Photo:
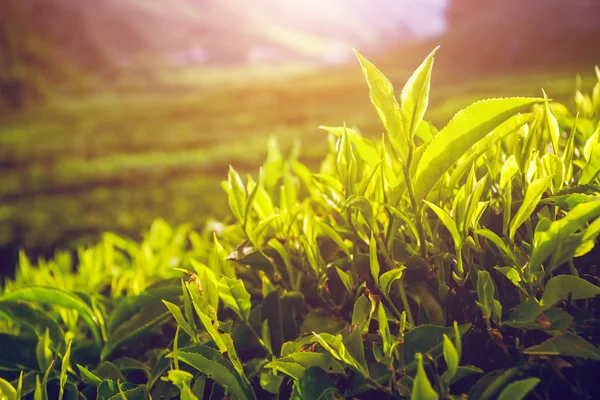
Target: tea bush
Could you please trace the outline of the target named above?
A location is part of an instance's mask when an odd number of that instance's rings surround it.
[[[234,220],[209,223],[201,234],[157,219],[140,243],[108,233],[98,245],[32,264],[23,253],[15,278],[4,283],[0,299],[0,398],[199,399],[317,399],[366,398],[456,399],[592,398],[600,392],[597,376],[600,342],[596,237],[600,232],[600,70],[596,68],[598,83],[591,94],[575,93],[574,111],[545,97],[486,99],[461,110],[441,131],[425,120],[435,49],[412,75],[397,98],[389,80],[357,52],[373,104],[386,130],[379,141],[346,127],[322,127],[328,134],[330,151],[315,174],[299,161],[296,149],[284,157],[274,140],[269,142],[267,159],[257,176],[243,178],[232,167],[223,185]]]

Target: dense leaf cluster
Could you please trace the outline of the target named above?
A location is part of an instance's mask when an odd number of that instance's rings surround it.
[[[357,54],[368,84],[371,100],[386,129],[380,140],[371,140],[348,127],[323,127],[329,134],[330,152],[316,174],[298,161],[297,151],[284,158],[273,140],[258,178],[243,179],[232,167],[224,186],[234,220],[209,224],[201,234],[157,220],[140,244],[110,233],[96,246],[32,265],[23,253],[15,280],[4,283],[0,299],[0,397],[132,399],[144,398],[221,399],[287,398],[296,399],[386,398],[435,399],[439,398],[520,399],[532,393],[539,398],[592,398],[600,389],[592,374],[600,360],[598,274],[592,261],[600,225],[600,74],[592,95],[575,92],[575,114],[546,98],[485,99],[462,110],[440,131],[425,120],[435,50],[426,58],[405,85],[397,101],[391,82],[366,59]]]

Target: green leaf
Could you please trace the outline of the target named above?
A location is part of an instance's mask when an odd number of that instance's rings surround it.
[[[428,285],[423,282],[410,283],[406,289],[407,292],[411,297],[419,306],[419,324],[425,323],[442,326],[445,325],[446,319],[446,312],[437,293]]]
[[[536,385],[540,382],[540,378],[527,378],[509,384],[503,389],[498,398],[498,400],[522,400],[530,391],[534,389]]]
[[[503,321],[503,324],[514,328],[521,329],[535,330],[539,329],[564,331],[570,327],[573,320],[572,316],[560,309],[556,308],[550,308],[544,312],[538,302],[534,299],[529,298],[519,304],[511,313],[506,321]]]
[[[177,356],[179,360],[188,364],[201,372],[221,386],[227,389],[234,399],[256,399],[255,395],[252,389],[237,372],[232,363],[216,350],[210,347],[201,345],[184,348],[179,349]]]
[[[376,285],[379,285],[380,278],[379,277],[380,271],[380,267],[377,252],[377,246],[375,238],[372,232],[371,237],[369,245],[369,250],[370,270]]]
[[[228,200],[230,208],[234,215],[240,222],[244,221],[245,214],[246,198],[246,190],[242,181],[239,175],[232,166],[230,166],[228,176]]]
[[[178,325],[191,337],[189,338],[195,338],[195,334],[193,329],[184,316],[179,306],[173,303],[164,300],[162,301],[173,316]]]
[[[335,335],[336,336],[326,333],[317,334],[313,331],[313,335],[318,343],[330,354],[337,360],[341,361],[348,366],[364,376],[368,376],[368,372],[363,367],[351,354],[343,342],[341,334]]]
[[[597,180],[598,174],[600,174],[600,143],[594,145],[590,155],[589,161],[582,171],[578,183],[579,185],[583,185],[593,183]]]
[[[513,283],[513,285],[517,287],[517,288],[521,288],[521,275],[520,277],[519,272],[516,268],[512,267],[503,267],[495,266],[494,269],[498,271]]]
[[[578,357],[591,360],[600,361],[600,349],[575,334],[571,332],[567,332],[561,335],[553,337],[540,344],[527,348],[522,352],[526,354],[541,355],[557,355],[573,357]]]
[[[500,189],[504,189],[509,181],[514,177],[519,170],[518,164],[514,155],[511,155],[503,164],[501,170],[500,180],[499,185],[500,185]]]
[[[448,230],[454,242],[455,247],[458,251],[462,246],[462,239],[457,227],[457,224],[447,212],[434,204],[427,201],[424,201],[435,213],[444,225]]]
[[[412,75],[408,80],[403,88],[401,95],[401,114],[404,125],[404,131],[407,134],[408,140],[412,140],[418,127],[423,119],[426,110],[428,105],[431,76],[435,53],[439,50],[439,46],[432,51]]]
[[[450,380],[449,384],[451,385],[461,380],[462,379],[475,374],[482,374],[483,370],[477,367],[469,365],[465,365],[461,366],[458,366],[456,372],[455,376]]]
[[[553,178],[551,175],[547,177],[539,178],[528,185],[524,199],[522,204],[510,223],[509,234],[510,241],[513,241],[517,230],[531,215],[538,204],[543,194],[548,188]]]
[[[581,243],[576,250],[574,256],[576,257],[580,257],[590,252],[595,247],[597,238],[600,234],[600,219],[596,219],[588,226],[583,235],[581,239]]]
[[[475,233],[484,237],[489,240],[497,246],[501,251],[506,259],[510,262],[512,266],[520,266],[515,255],[506,245],[502,239],[494,232],[488,229],[482,229],[475,231]]]
[[[260,384],[262,388],[270,393],[277,395],[279,394],[281,385],[286,377],[283,375],[275,375],[270,372],[263,372],[260,377]]]
[[[578,230],[582,229],[589,220],[600,216],[600,199],[583,203],[578,205],[565,216],[559,220],[552,222],[547,229],[539,233],[539,240],[533,250],[529,263],[529,267],[533,270],[537,270],[547,258],[554,253],[560,243],[564,242]],[[546,274],[553,272],[547,268]]]
[[[194,301],[194,307],[197,314],[202,324],[207,332],[214,342],[220,352],[223,353],[227,351],[227,347],[224,342],[222,337],[219,332],[219,324],[216,319],[212,319],[202,311]]]
[[[445,333],[443,336],[443,353],[444,357],[447,367],[447,373],[443,373],[443,379],[448,385],[456,375],[460,360],[458,353],[454,345]]]
[[[169,311],[165,310],[160,300],[155,300],[144,306],[126,322],[122,323],[119,327],[112,332],[102,349],[100,357],[103,361],[116,350],[122,344],[139,338],[150,333],[155,328],[167,322],[172,314]]]
[[[542,310],[547,310],[562,300],[573,299],[571,300],[589,299],[594,297],[600,295],[600,287],[578,277],[570,275],[560,275],[550,279],[547,283],[540,303]]]
[[[170,370],[167,377],[180,391],[180,400],[199,400],[193,393],[190,387],[190,383],[193,377],[191,373],[185,371],[179,370]]]
[[[335,242],[344,253],[350,258],[351,255],[350,250],[341,237],[335,230],[328,225],[321,221],[316,220],[317,224],[322,231],[331,239]]]
[[[39,287],[28,287],[21,288],[7,294],[0,298],[0,302],[9,302],[24,301],[31,302],[35,304],[43,304],[63,307],[76,310],[87,325],[95,339],[99,344],[101,340],[98,328],[98,320],[92,309],[80,298],[75,295],[55,288]]]
[[[161,300],[176,301],[181,294],[181,287],[176,285],[171,286],[150,288],[141,293],[137,296],[127,296],[119,299],[106,324],[109,334],[131,319],[134,315],[139,313],[141,309],[150,303],[154,304],[158,307],[162,308]]]
[[[93,373],[86,368],[78,364],[77,365],[77,366],[83,382],[87,385],[97,386],[98,385],[102,383],[102,380]]]
[[[226,306],[236,313],[242,321],[248,321],[251,309],[250,294],[246,291],[243,280],[233,279],[223,276],[218,283],[219,296]]]
[[[341,364],[328,354],[312,352],[306,352],[302,351],[300,352],[293,353],[286,357],[280,358],[280,361],[296,363],[307,369],[311,367],[318,367],[330,374],[344,374],[345,372],[344,368]]]
[[[49,377],[54,363],[53,359],[45,372],[43,379],[40,385],[39,380],[39,374],[36,378],[36,387],[34,395],[35,400],[41,399],[39,400],[48,400],[48,394],[47,389]]]
[[[432,325],[419,325],[405,334],[404,349],[404,361],[408,371],[415,367],[415,357],[417,353],[428,354],[434,359],[440,357],[443,353],[443,335],[446,334],[450,339],[457,340],[454,327],[444,327]],[[471,328],[472,324],[467,323],[458,326],[458,331],[462,336]]]
[[[483,314],[483,318],[488,319],[493,318],[498,324],[501,316],[501,306],[497,299],[495,286],[489,272],[485,270],[479,270],[477,276],[477,293],[479,301],[477,304],[481,309]],[[496,311],[496,307],[500,307],[500,309]]]
[[[334,381],[330,378],[328,374],[318,367],[312,367],[307,369],[301,379],[294,382],[293,388],[290,400],[303,400],[307,399],[322,400],[340,400],[344,398],[337,389]]]
[[[408,137],[402,126],[400,107],[394,95],[394,90],[392,85],[388,79],[370,62],[355,50],[355,53],[359,61],[369,87],[370,98],[387,132],[393,147],[403,162],[405,160],[408,153]]]
[[[265,368],[274,369],[279,372],[281,372],[296,380],[301,378],[303,376],[306,369],[302,366],[297,363],[293,362],[282,361],[281,359],[277,359],[272,361],[265,365]]]
[[[26,328],[32,330],[39,338],[44,335],[47,330],[50,338],[51,347],[62,354],[65,347],[65,339],[63,331],[57,322],[51,318],[49,314],[42,310],[38,309],[27,303],[15,302],[0,302],[0,318],[4,318],[18,325],[23,329]]]
[[[403,272],[406,268],[404,265],[399,267],[395,268],[382,274],[379,281],[380,283],[379,287],[381,292],[385,296],[389,296],[393,282],[401,278],[403,274]]]
[[[347,291],[350,296],[353,292],[353,289],[352,280],[349,274],[348,274],[336,266],[335,268],[338,275],[343,284]]]
[[[37,343],[35,351],[36,353],[36,357],[40,371],[46,371],[53,362],[53,353],[50,347],[50,342],[48,330],[46,330],[45,334],[40,336]]]
[[[362,196],[350,196],[346,201],[343,206],[340,212],[343,213],[349,208],[353,208],[359,210],[362,214],[365,220],[369,227],[373,230],[377,229],[376,226],[373,213],[373,206],[371,202],[366,198]]]
[[[422,353],[416,353],[417,365],[417,372],[415,377],[413,383],[411,394],[411,400],[438,400],[439,396],[433,388],[427,376],[423,367]]]
[[[369,326],[374,310],[375,312],[375,305],[366,295],[362,294],[355,302],[353,308],[351,325],[357,325],[359,330],[365,335],[368,331]]]
[[[506,98],[504,99],[490,99],[475,103],[456,114],[452,119],[434,138],[429,144],[423,154],[417,167],[413,181],[417,183],[415,189],[415,196],[419,199],[425,199],[438,180],[450,169],[455,162],[481,139],[511,117],[529,107],[545,100],[538,98]]]
[[[68,376],[68,371],[70,364],[70,356],[72,343],[72,339],[68,344],[65,354],[62,360],[61,368],[59,378],[60,389],[59,392],[59,400],[63,400],[64,391]]]
[[[5,400],[18,400],[17,397],[17,390],[7,381],[1,378],[0,379],[0,399]]]
[[[385,309],[382,302],[379,302],[377,309],[377,318],[379,326],[378,331],[383,343],[383,352],[387,355],[391,355],[392,347],[395,338],[392,337]]]
[[[288,292],[282,295],[279,290],[267,294],[261,305],[261,312],[263,320],[268,320],[269,332],[271,339],[274,354],[279,354],[283,343],[294,340],[297,336],[298,332],[298,328],[295,321],[296,316],[301,313],[304,306],[304,298],[299,292]]]

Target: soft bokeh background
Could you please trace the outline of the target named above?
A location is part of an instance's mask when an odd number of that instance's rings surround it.
[[[159,215],[171,223],[190,222],[199,229],[208,218],[225,218],[228,212],[220,184],[230,163],[240,171],[254,174],[264,158],[268,138],[275,135],[286,152],[295,140],[301,142],[302,160],[315,167],[326,150],[326,136],[317,126],[349,124],[369,135],[379,135],[382,127],[370,105],[366,86],[352,52],[353,46],[366,55],[387,74],[398,89],[431,48],[441,44],[434,71],[431,109],[426,118],[441,126],[460,108],[482,97],[513,95],[540,95],[542,86],[553,99],[570,102],[576,84],[591,85],[594,64],[600,62],[600,0],[61,0],[1,0],[0,5],[0,264],[11,270],[21,247],[34,257],[48,255],[58,248],[70,248],[93,241],[105,229],[137,237]]]

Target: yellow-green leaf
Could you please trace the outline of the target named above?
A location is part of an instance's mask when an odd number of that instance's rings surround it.
[[[435,53],[439,50],[439,46],[432,51],[412,75],[403,88],[401,95],[401,110],[402,120],[404,124],[404,130],[407,134],[408,140],[412,140],[418,127],[423,119],[426,110],[428,106],[431,76]]]
[[[415,196],[420,199],[425,199],[431,190],[437,182],[450,168],[456,161],[480,140],[497,127],[514,115],[537,103],[545,100],[540,98],[505,98],[501,99],[491,99],[477,102],[457,113],[452,119],[434,138],[429,144],[423,154],[416,169],[414,180],[415,184]]]

